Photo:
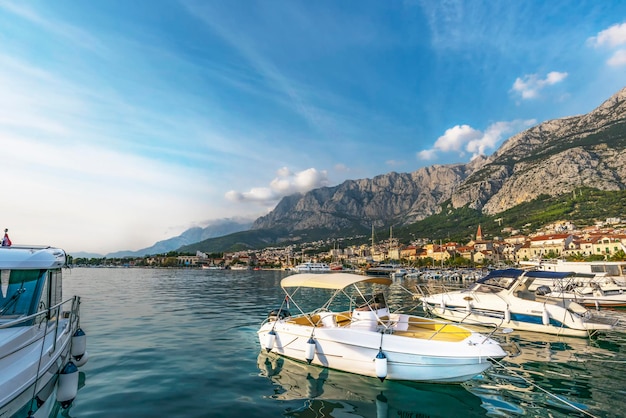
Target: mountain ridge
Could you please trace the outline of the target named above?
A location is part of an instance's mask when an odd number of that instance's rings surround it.
[[[494,215],[539,198],[543,195],[555,196],[582,188],[592,188],[608,191],[620,191],[626,189],[626,159],[621,155],[626,148],[626,88],[623,88],[589,113],[545,121],[527,129],[509,138],[490,156],[479,156],[467,163],[426,166],[409,173],[390,172],[367,179],[347,180],[336,186],[318,188],[305,193],[285,196],[270,213],[255,220],[248,230],[234,231],[230,240],[222,236],[179,246],[178,251],[225,251],[228,247],[244,249],[262,245],[282,244],[327,236],[339,236],[351,233],[366,233],[373,227],[406,226],[451,209],[468,208],[486,215]]]
[[[578,187],[593,187],[603,190],[623,190],[626,182],[626,159],[619,157],[626,146],[626,87],[589,113],[546,121],[517,134],[505,141],[495,153],[488,157],[480,157],[465,164],[435,165],[421,168],[410,173],[387,173],[370,179],[348,180],[337,186],[311,190],[305,194],[288,196],[281,201],[272,212],[256,220],[251,229],[270,229],[279,227],[291,232],[304,229],[323,228],[334,230],[350,226],[394,224],[404,225],[421,220],[440,211],[443,202],[450,200],[453,208],[469,207],[490,214],[499,213],[521,203],[530,201],[542,194],[552,195],[570,192]]]

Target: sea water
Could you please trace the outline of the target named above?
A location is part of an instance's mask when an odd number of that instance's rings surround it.
[[[288,273],[277,271],[249,271],[123,268],[76,268],[64,271],[64,296],[81,295],[81,326],[87,334],[89,362],[81,368],[81,387],[71,408],[59,412],[58,417],[410,417],[576,416],[617,417],[626,415],[626,334],[624,329],[594,338],[570,338],[519,332],[493,334],[500,342],[518,345],[521,355],[506,358],[486,372],[463,384],[451,385],[385,381],[326,369],[265,354],[260,348],[256,331],[269,312],[285,300],[279,282]],[[390,304],[407,308],[415,307],[416,301],[404,289],[413,289],[416,283],[408,279],[391,288]],[[624,311],[605,313],[626,321]]]

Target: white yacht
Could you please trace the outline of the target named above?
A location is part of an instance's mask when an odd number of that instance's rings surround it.
[[[535,280],[562,280],[574,273],[566,273],[535,271],[526,271],[518,269],[494,270],[465,289],[439,292],[430,292],[428,288],[418,285],[417,289],[425,310],[443,318],[467,324],[496,326],[506,328],[568,336],[584,337],[603,331],[611,330],[617,321],[595,315],[583,306],[570,299],[551,297],[551,289],[544,285],[535,288]]]
[[[611,277],[616,283],[626,285],[626,262],[622,261],[567,261],[560,259],[536,259],[538,260],[520,261],[519,265],[523,268],[533,268],[540,271],[565,272],[571,272],[576,273],[582,277],[587,274],[590,277]]]
[[[305,262],[295,266],[292,270],[298,273],[328,273],[332,271],[329,265],[325,263],[313,262]]]
[[[328,275],[308,274],[289,275],[280,282],[287,298],[299,312],[293,315],[287,310],[284,302],[280,308],[272,310],[257,332],[262,350],[316,365],[380,379],[454,383],[466,381],[488,369],[492,364],[490,360],[499,360],[507,355],[498,342],[486,336],[449,322],[413,315],[390,312],[382,290],[392,283],[392,278],[371,277],[349,273],[337,273]],[[300,309],[311,296],[310,291],[331,293],[326,303],[311,312]]]
[[[87,362],[86,335],[80,327],[79,309],[81,300],[76,295],[64,299],[62,292],[62,268],[66,262],[66,253],[59,248],[6,246],[0,248],[0,417],[49,416],[54,409],[67,408],[72,402],[78,390],[78,368]]]

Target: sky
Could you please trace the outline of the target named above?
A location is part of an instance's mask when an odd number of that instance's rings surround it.
[[[590,112],[626,85],[626,1],[440,1],[174,0],[0,1],[0,227],[8,228],[13,245],[42,244],[61,247],[70,253],[81,251],[99,253],[145,248],[197,226],[203,227],[223,219],[254,219],[271,211],[283,196],[392,172],[409,172],[435,164],[466,163],[478,155],[490,155],[510,136],[546,120]]]

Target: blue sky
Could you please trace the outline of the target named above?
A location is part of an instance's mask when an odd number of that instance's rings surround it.
[[[309,1],[285,0],[263,1],[115,1],[0,1],[0,170],[1,226],[8,227],[14,244],[51,244],[73,251],[107,252],[140,249],[194,227],[225,218],[255,218],[270,211],[283,196],[353,179],[369,178],[392,171],[410,172],[427,165],[468,162],[477,154],[490,155],[507,138],[542,121],[589,112],[626,85],[626,1]]]

